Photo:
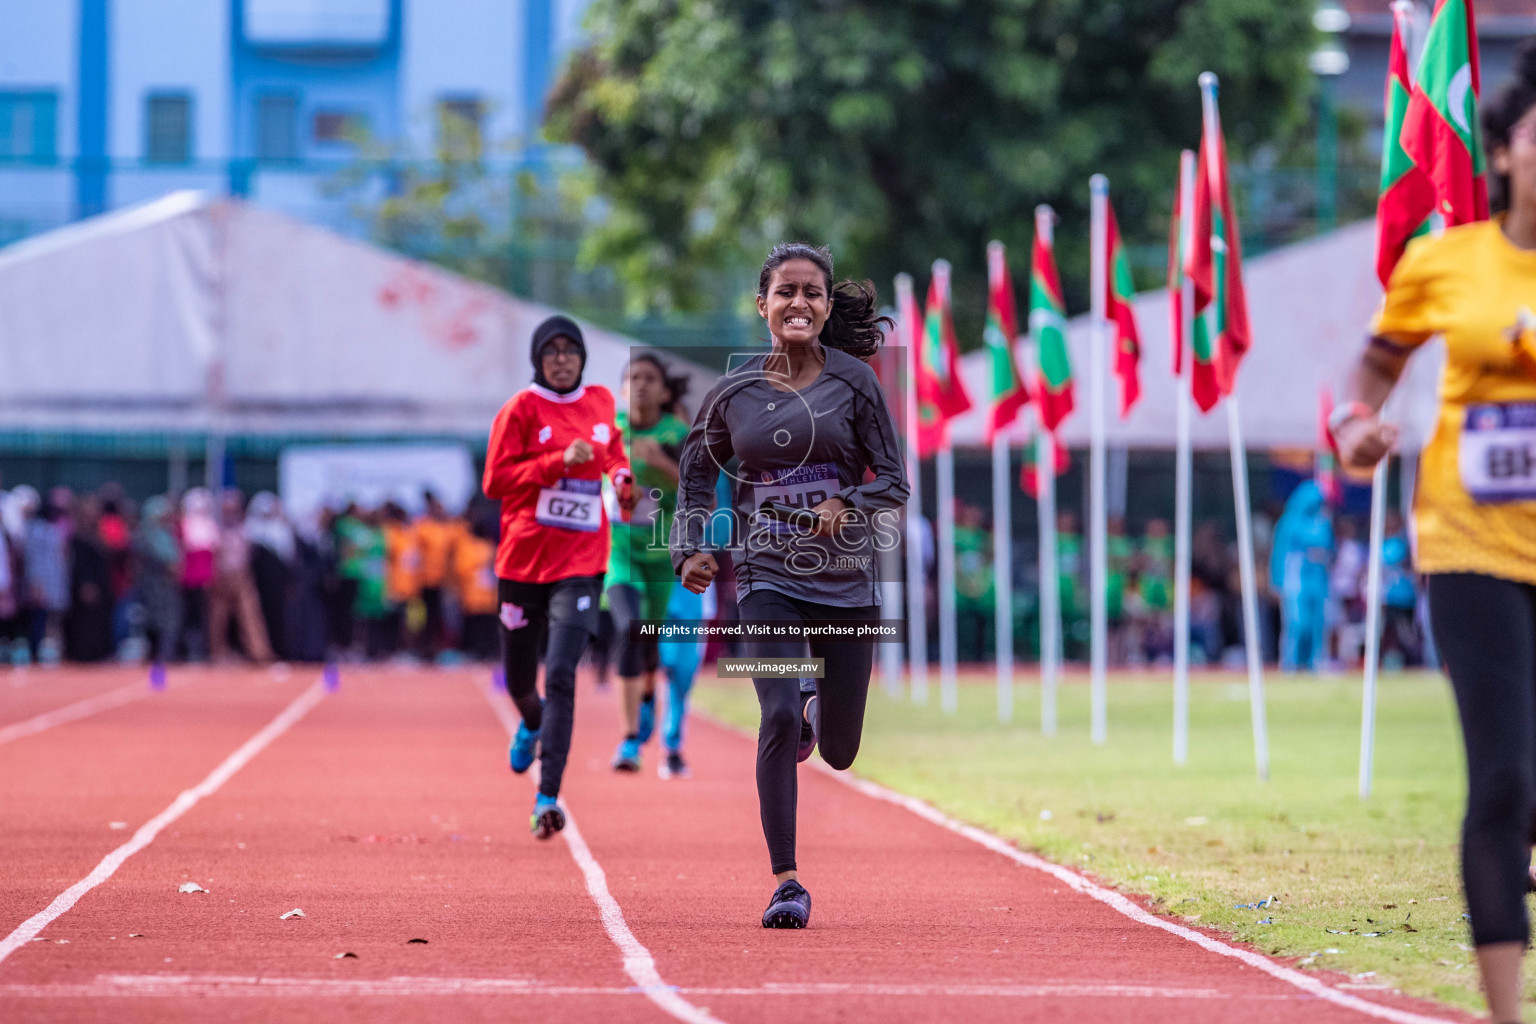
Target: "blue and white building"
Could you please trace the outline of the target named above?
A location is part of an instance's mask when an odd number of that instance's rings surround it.
[[[359,139],[397,159],[431,160],[447,131],[455,140],[473,139],[488,164],[516,165],[537,142],[544,101],[566,53],[576,43],[585,0],[7,0],[0,2],[0,244],[86,216],[190,187],[237,195],[315,221],[347,228],[347,205],[323,187],[359,155]]]

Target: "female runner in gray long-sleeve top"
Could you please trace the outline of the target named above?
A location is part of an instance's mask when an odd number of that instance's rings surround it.
[[[745,555],[735,567],[741,620],[873,622],[880,616],[879,552],[897,541],[896,513],[909,496],[897,435],[878,378],[865,361],[879,348],[882,325],[872,284],[846,281],[834,287],[831,253],[824,248],[788,242],[775,247],[762,268],[757,303],[772,336],[772,350],[732,366],[705,398],[681,454],[678,503],[671,541],[673,560],[686,587],[702,594],[719,569],[713,556],[702,550],[717,477],[734,455],[739,462],[732,479],[733,507],[744,528]],[[797,879],[795,848],[797,766],[819,741],[824,761],[839,770],[850,766],[859,747],[872,662],[873,640],[810,640],[811,656],[826,659],[815,693],[802,696],[798,677],[753,679],[762,710],[756,771],[762,822],[778,886],[763,917],[763,927],[806,927],[811,897]],[[811,510],[819,516],[814,533],[773,519],[759,511],[766,500]],[[803,658],[803,640],[748,640],[747,655],[758,658]]]

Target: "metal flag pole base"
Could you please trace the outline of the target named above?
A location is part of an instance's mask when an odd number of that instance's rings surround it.
[[[1059,632],[1060,628],[1059,593],[1059,576],[1056,548],[1056,529],[1054,437],[1042,427],[1036,437],[1036,460],[1040,546],[1040,587],[1039,612],[1042,733],[1053,737],[1057,730],[1057,708]]]
[[[941,710],[952,715],[958,708],[957,666],[956,581],[954,522],[954,478],[953,453],[946,437],[945,446],[937,453],[936,466],[939,504],[937,520],[938,526],[940,678]]]
[[[1371,796],[1373,776],[1373,756],[1380,646],[1380,620],[1386,492],[1387,458],[1383,458],[1373,471],[1369,537],[1369,553],[1366,598],[1366,639],[1362,701],[1361,740],[1359,763],[1359,796],[1363,799]]]
[[[1241,426],[1239,405],[1236,395],[1226,397],[1239,548],[1250,703],[1257,774],[1261,782],[1269,779],[1269,760],[1262,659],[1260,647],[1255,565],[1248,483],[1246,456]]]
[[[1012,484],[1010,478],[1010,455],[1008,437],[1000,430],[993,439],[992,458],[994,560],[996,611],[997,716],[1000,723],[1009,724],[1013,716],[1014,651],[1012,630],[1011,525]]]

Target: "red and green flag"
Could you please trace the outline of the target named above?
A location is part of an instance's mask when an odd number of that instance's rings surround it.
[[[1036,442],[1039,433],[1032,432],[1031,442],[1024,448],[1019,482],[1020,489],[1031,498],[1036,499],[1040,498],[1040,488],[1041,476],[1038,463],[1038,446]],[[1058,478],[1070,470],[1070,453],[1062,444],[1056,434],[1050,433],[1052,448],[1055,474]]]
[[[1173,358],[1173,372],[1176,378],[1184,372],[1183,288],[1186,277],[1186,264],[1183,240],[1183,181],[1175,191],[1171,224],[1167,288],[1170,305],[1170,318]],[[1219,399],[1221,392],[1216,380],[1207,317],[1197,315],[1194,319],[1192,345],[1194,352],[1191,387],[1193,396],[1203,414],[1209,412]]]
[[[919,432],[920,456],[929,456],[948,444],[946,422],[972,408],[960,374],[958,343],[954,332],[950,301],[950,266],[947,261],[937,260],[934,264],[925,306],[918,366]]]
[[[898,313],[898,320],[903,340],[914,353],[914,379],[912,383],[916,394],[918,458],[926,458],[936,453],[943,444],[945,432],[944,421],[940,416],[934,401],[937,385],[926,366],[923,351],[923,318],[914,292],[909,289],[903,297]]]
[[[1005,248],[1001,242],[993,241],[987,246],[989,297],[984,336],[991,362],[991,403],[986,428],[986,441],[990,445],[995,435],[1013,422],[1021,409],[1030,400],[1026,382],[1018,367],[1014,354],[1014,342],[1019,335],[1013,286],[1007,265]]]
[[[1202,411],[1208,411],[1222,395],[1231,394],[1239,363],[1251,346],[1251,332],[1243,280],[1240,236],[1232,201],[1224,141],[1213,93],[1204,100],[1211,108],[1206,120],[1196,166],[1194,233],[1190,252],[1186,254],[1186,272],[1194,283],[1196,317],[1210,319],[1211,342],[1202,353],[1197,329],[1194,355],[1193,394]]]
[[[1437,0],[1401,126],[1400,138],[1403,151],[1427,175],[1436,196],[1436,209],[1448,227],[1488,218],[1489,209],[1485,171],[1485,156],[1476,106],[1480,95],[1480,67],[1472,0]]]
[[[1129,261],[1124,248],[1112,206],[1106,202],[1106,257],[1108,264],[1103,274],[1107,294],[1104,303],[1105,314],[1114,329],[1113,369],[1120,382],[1120,416],[1125,418],[1140,396],[1139,368],[1140,352],[1139,333],[1132,306],[1134,287]]]
[[[1409,108],[1412,90],[1405,44],[1405,23],[1411,7],[1409,0],[1401,0],[1393,5],[1394,25],[1385,90],[1385,123],[1381,180],[1377,216],[1377,273],[1384,288],[1388,284],[1391,273],[1410,240],[1429,231],[1436,204],[1434,183],[1403,147],[1403,131]]]
[[[1032,255],[1029,325],[1038,363],[1035,393],[1042,425],[1053,433],[1074,407],[1073,383],[1066,336],[1065,304],[1054,257],[1050,219],[1055,214],[1048,212],[1037,213],[1037,226]]]

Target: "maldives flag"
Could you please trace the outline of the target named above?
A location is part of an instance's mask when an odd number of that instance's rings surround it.
[[[1034,434],[1024,450],[1019,481],[1020,488],[1026,495],[1037,500],[1040,496],[1040,474],[1037,460],[1038,448],[1036,442],[1038,434]],[[1057,478],[1063,475],[1070,469],[1070,454],[1053,432],[1051,438],[1054,466]]]
[[[1055,262],[1048,222],[1042,226],[1041,221],[1047,214],[1038,216],[1032,257],[1029,322],[1030,334],[1035,345],[1038,367],[1036,394],[1041,422],[1052,433],[1074,408],[1073,382],[1066,340],[1065,305]]]
[[[914,379],[912,383],[916,393],[918,458],[927,458],[939,450],[945,438],[944,420],[939,415],[934,399],[937,389],[937,383],[925,365],[922,348],[923,325],[921,312],[914,293],[909,289],[903,297],[901,306],[898,310],[898,325],[902,342],[910,346],[914,356]]]
[[[1474,14],[1471,0],[1437,0],[1401,129],[1402,149],[1433,183],[1438,209],[1447,227],[1487,219],[1489,212],[1484,153],[1476,109],[1480,91],[1480,73]]]
[[[1104,308],[1113,328],[1114,371],[1120,381],[1121,389],[1120,416],[1126,417],[1140,395],[1139,369],[1140,351],[1139,334],[1131,303],[1134,293],[1134,283],[1112,206],[1106,200],[1106,257],[1108,264],[1103,274],[1106,290]]]
[[[1202,350],[1198,330],[1195,338],[1193,394],[1202,411],[1208,411],[1222,395],[1232,392],[1238,365],[1251,345],[1251,333],[1241,271],[1242,258],[1238,226],[1231,199],[1224,142],[1213,91],[1204,98],[1209,107],[1196,166],[1194,229],[1190,252],[1186,254],[1186,272],[1194,283],[1196,317],[1210,318],[1211,342]]]
[[[1025,380],[1018,368],[1013,351],[1018,332],[1014,293],[1003,244],[994,240],[987,247],[989,298],[984,337],[989,352],[991,365],[991,404],[986,429],[986,439],[989,446],[997,433],[1015,420],[1020,410],[1030,400]]]
[[[1409,241],[1430,230],[1430,218],[1436,208],[1434,183],[1404,148],[1402,134],[1409,107],[1412,89],[1404,40],[1404,23],[1412,5],[1403,0],[1393,5],[1394,26],[1385,91],[1385,125],[1381,180],[1377,216],[1377,272],[1383,287],[1388,284],[1391,273]]]
[[[1183,373],[1184,345],[1183,305],[1182,300],[1185,277],[1185,261],[1183,247],[1182,212],[1182,182],[1174,197],[1170,241],[1167,286],[1170,305],[1170,318],[1173,358],[1173,372],[1176,377]],[[1216,383],[1207,318],[1197,315],[1194,320],[1192,346],[1195,352],[1192,379],[1192,394],[1202,413],[1208,413],[1220,398],[1220,390]]]
[[[972,406],[959,372],[959,355],[950,308],[950,266],[947,261],[939,260],[934,263],[925,308],[918,364],[919,434],[921,456],[934,453],[947,444],[947,421],[969,410]]]

